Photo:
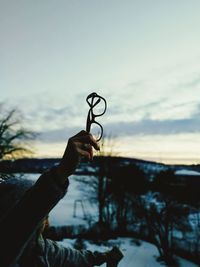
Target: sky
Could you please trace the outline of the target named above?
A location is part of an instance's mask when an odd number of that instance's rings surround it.
[[[0,85],[1,95],[0,102],[6,103],[10,107],[18,107],[24,115],[24,124],[31,129],[39,133],[34,143],[35,157],[61,157],[69,137],[85,127],[88,108],[85,99],[89,93],[96,92],[106,98],[108,106],[107,113],[98,120],[104,127],[105,136],[111,136],[114,144],[115,153],[121,156],[133,157],[167,163],[181,163],[185,164],[200,163],[200,28],[200,0],[194,0],[78,0],[17,0],[0,0]]]

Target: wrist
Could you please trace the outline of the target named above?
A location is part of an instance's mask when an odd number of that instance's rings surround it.
[[[54,168],[55,178],[59,184],[64,185],[65,185],[68,180],[69,173],[65,170],[63,170],[63,168],[59,165],[55,167]]]

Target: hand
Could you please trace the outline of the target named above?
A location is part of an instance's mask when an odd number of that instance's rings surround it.
[[[114,246],[116,247],[111,248],[113,249],[108,252],[106,252],[106,256],[107,260],[106,261],[107,263],[107,267],[117,267],[117,266],[119,262],[124,256],[121,251],[120,251],[118,247]]]
[[[82,131],[77,134],[69,139],[68,142],[67,146],[61,161],[57,168],[57,171],[58,175],[65,177],[65,178],[74,173],[75,170],[80,162],[81,158],[87,158],[88,160],[92,160],[93,158],[93,148],[96,150],[100,150],[99,146],[96,141],[91,134],[85,131]]]

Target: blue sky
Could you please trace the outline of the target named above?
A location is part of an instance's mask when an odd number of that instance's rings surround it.
[[[35,144],[36,156],[61,156],[64,149],[67,138],[80,129],[84,128],[88,109],[85,99],[88,94],[95,91],[107,98],[108,106],[107,114],[99,120],[104,125],[106,135],[112,135],[116,142],[116,151],[122,156],[128,156],[173,163],[200,163],[200,102],[199,98],[200,88],[200,2],[196,0],[175,0],[171,1],[157,0],[69,0],[49,0],[33,1],[29,0],[9,1],[0,1],[0,74],[1,102],[6,102],[11,106],[18,106],[24,114],[27,126],[41,133]]]

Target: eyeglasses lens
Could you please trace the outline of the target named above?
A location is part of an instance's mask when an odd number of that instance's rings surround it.
[[[94,115],[98,116],[102,115],[105,111],[105,102],[101,99],[100,99],[97,97],[95,97],[93,102],[93,106],[92,111]],[[96,105],[94,104],[97,103]],[[98,104],[97,102],[98,100]]]

